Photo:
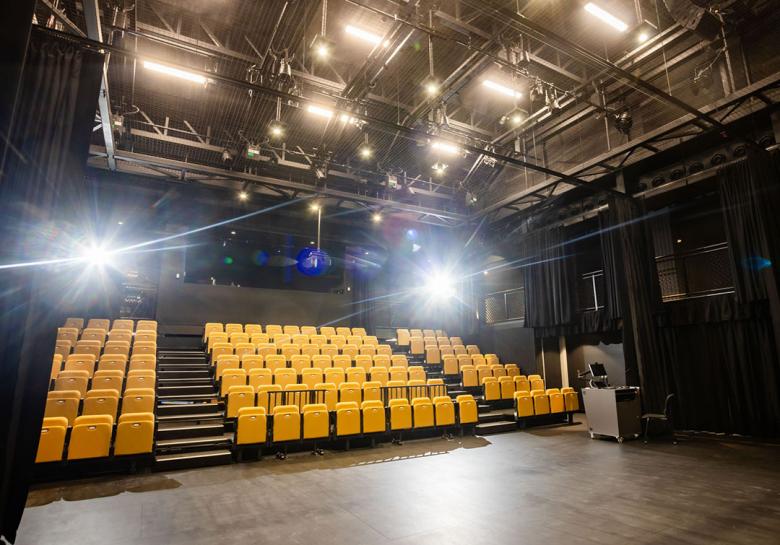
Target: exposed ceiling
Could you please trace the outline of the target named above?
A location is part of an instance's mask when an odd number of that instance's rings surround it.
[[[441,226],[460,226],[487,216],[488,224],[523,214],[575,186],[615,191],[615,173],[630,164],[700,133],[725,130],[729,123],[777,101],[780,64],[774,49],[779,36],[772,1],[716,2],[719,36],[685,28],[673,19],[667,7],[700,10],[687,0],[599,0],[594,2],[626,23],[626,31],[619,32],[585,10],[582,0],[187,0],[38,0],[37,24],[52,28],[105,44],[107,92],[98,105],[90,165],[96,168],[219,186],[255,194],[249,202],[316,194],[334,206],[352,210],[358,220],[376,211]],[[145,68],[145,60],[188,71],[198,83]],[[518,92],[515,98],[485,86],[486,79]],[[350,33],[348,25],[376,35],[378,44]],[[284,126],[284,137],[273,137],[268,130],[276,119]],[[310,112],[311,105],[335,111],[330,119]],[[458,148],[452,154],[431,145],[441,140]],[[330,51],[325,59],[316,54],[323,44]]]

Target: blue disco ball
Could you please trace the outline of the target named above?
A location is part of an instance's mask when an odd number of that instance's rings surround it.
[[[323,249],[309,248],[304,248],[297,254],[297,268],[300,273],[307,276],[320,276],[324,274],[328,271],[332,264],[330,256]]]

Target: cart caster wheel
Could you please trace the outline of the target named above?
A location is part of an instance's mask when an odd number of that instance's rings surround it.
[[[595,439],[595,434],[591,432],[590,434],[590,438],[593,439]]]
[[[324,450],[320,448],[316,448],[318,449],[315,449],[314,453],[319,456],[324,456]]]
[[[646,444],[644,445],[648,444],[648,441],[647,440],[643,440],[643,444]]]
[[[286,454],[281,452],[277,452],[275,456],[277,456],[275,457],[280,460],[284,460],[288,457],[287,456]]]
[[[624,442],[624,438],[622,437],[617,437],[617,441],[620,445],[621,444]]]
[[[673,443],[673,445],[678,445],[678,441],[674,440]]]

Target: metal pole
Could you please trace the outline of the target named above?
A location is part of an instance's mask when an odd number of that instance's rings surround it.
[[[322,208],[323,207],[319,206],[317,212],[318,212],[317,221],[317,250],[320,250],[321,222]]]

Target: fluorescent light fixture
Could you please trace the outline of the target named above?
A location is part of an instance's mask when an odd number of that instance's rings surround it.
[[[597,5],[589,1],[584,7],[586,11],[600,19],[620,32],[625,32],[628,28],[628,24],[616,17]]]
[[[307,112],[326,118],[330,118],[334,115],[333,111],[327,108],[312,104],[307,105]]]
[[[382,44],[382,37],[373,33],[357,27],[350,25],[345,25],[345,31],[346,33],[361,39],[374,45]],[[389,44],[385,41],[382,45],[386,46]]]
[[[208,79],[204,76],[196,74],[172,67],[145,60],[143,64],[145,68],[157,72],[169,75],[192,82],[201,84],[205,84]]]
[[[519,98],[523,95],[520,92],[505,86],[497,83],[491,80],[483,80],[483,85],[489,89],[496,91],[505,95],[512,98]]]
[[[446,142],[440,141],[436,141],[432,143],[432,148],[435,150],[447,153],[448,154],[455,154],[459,153],[460,149],[456,146],[452,144]]]

